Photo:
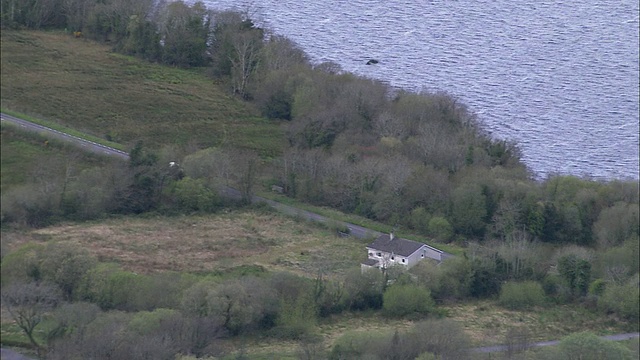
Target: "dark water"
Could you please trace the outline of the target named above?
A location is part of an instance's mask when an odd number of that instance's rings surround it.
[[[289,0],[217,0],[204,2],[212,8],[246,10],[258,24],[295,41],[317,62],[330,61],[338,63],[346,71],[386,81],[392,85],[412,90],[444,90],[458,97],[476,113],[485,129],[498,138],[516,141],[523,151],[525,163],[541,178],[553,173],[568,174],[604,179],[637,179],[639,175],[639,5],[637,0],[566,0],[562,1],[462,0],[405,0],[297,1]],[[379,59],[380,63],[373,66],[364,65],[369,58]]]

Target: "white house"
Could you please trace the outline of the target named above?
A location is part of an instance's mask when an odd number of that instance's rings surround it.
[[[368,255],[367,260],[361,264],[362,270],[374,268],[385,269],[391,266],[398,265],[402,265],[408,268],[412,267],[425,258],[430,258],[441,262],[443,258],[443,251],[437,249],[422,243],[406,239],[396,237],[392,234],[384,234],[380,236],[372,243],[366,247]]]

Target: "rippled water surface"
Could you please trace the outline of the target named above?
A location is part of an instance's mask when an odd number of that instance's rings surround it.
[[[486,129],[498,138],[517,141],[523,151],[524,161],[540,178],[552,173],[570,174],[605,179],[639,177],[639,5],[637,0],[540,0],[534,1],[490,0],[403,0],[346,0],[217,0],[204,2],[211,8],[248,10],[257,23],[297,42],[316,61],[334,61],[347,71],[388,82],[392,85],[412,90],[444,90],[460,98],[476,113]],[[364,65],[369,58],[379,59],[380,63],[373,66]]]

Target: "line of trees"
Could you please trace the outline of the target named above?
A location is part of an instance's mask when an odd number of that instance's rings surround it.
[[[207,153],[216,161],[197,163],[187,161],[184,166],[180,161],[184,156],[180,149],[170,146],[155,152],[145,148],[140,141],[131,149],[129,161],[97,158],[89,155],[83,156],[73,151],[66,152],[65,144],[53,139],[48,139],[47,147],[54,150],[37,161],[27,174],[25,183],[3,191],[0,209],[0,222],[3,227],[42,227],[64,220],[84,221],[116,214],[139,214],[147,212],[169,214],[213,213],[225,207],[235,207],[247,204],[253,192],[258,158],[256,154],[238,149],[211,150]],[[35,134],[21,134],[10,126],[2,124],[3,136],[10,136],[20,140],[42,144],[45,137]],[[220,195],[222,185],[242,189],[241,198]],[[201,175],[185,176],[185,169]],[[215,177],[208,172],[215,172]]]
[[[384,308],[385,314],[395,317],[423,317],[436,312],[428,290],[411,283],[400,283],[389,286],[379,271],[364,273],[355,268],[342,278],[328,278],[320,274],[312,279],[288,273],[269,273],[258,267],[246,269],[252,275],[240,276],[221,274],[199,275],[167,272],[147,275],[129,272],[112,263],[100,263],[85,250],[64,242],[28,244],[2,257],[2,302],[35,348],[50,359],[99,358],[135,358],[174,359],[176,354],[201,356],[210,355],[219,356],[236,350],[224,341],[236,336],[260,333],[276,339],[296,340],[306,347],[321,342],[316,327],[318,319],[348,310],[353,311]],[[413,299],[414,307],[401,306],[409,299]]]
[[[210,66],[212,73],[226,80],[234,92],[243,97],[248,96],[247,91],[260,60],[259,54],[264,43],[264,31],[256,27],[246,15],[234,11],[215,12],[207,9],[201,1],[190,5],[182,1],[126,0],[27,0],[2,0],[2,26],[6,28],[25,27],[35,29],[64,29],[71,34],[110,44],[115,51],[172,66],[185,67],[197,67]]]

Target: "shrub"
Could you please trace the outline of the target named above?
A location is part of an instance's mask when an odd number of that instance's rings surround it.
[[[366,358],[375,359],[380,352],[388,345],[389,339],[388,334],[377,332],[368,331],[366,332],[350,332],[345,334],[336,340],[329,356],[329,360],[354,359],[362,359]]]
[[[603,295],[598,299],[598,306],[605,311],[609,312],[613,312],[631,321],[637,322],[640,315],[640,290],[638,287],[638,279],[636,275],[635,279],[633,278],[626,284],[621,285],[615,284],[608,284],[604,291]]]
[[[451,225],[445,218],[441,217],[434,217],[429,220],[428,225],[429,234],[440,241],[447,242],[450,240],[453,234],[453,229]]]
[[[411,211],[409,220],[411,227],[423,233],[427,233],[429,229],[429,225],[431,217],[429,213],[425,209],[424,207],[417,207]]]
[[[382,307],[383,299],[383,291],[385,280],[381,271],[367,271],[363,273],[360,269],[353,269],[346,274],[345,281],[345,300],[346,306],[353,310],[378,309]]]
[[[278,299],[275,291],[262,279],[250,277],[227,280],[209,291],[206,297],[208,315],[222,320],[223,326],[231,333],[235,335],[260,328],[264,329],[272,327],[278,315]]]
[[[591,277],[591,263],[587,260],[578,258],[575,254],[559,257],[557,266],[560,274],[565,281],[567,285],[575,295],[585,295],[588,289]]]
[[[435,303],[431,296],[430,291],[420,286],[407,284],[409,285],[395,285],[388,288],[385,292],[383,298],[383,309],[387,315],[399,317],[414,314],[425,315],[433,311]]]
[[[176,182],[174,190],[174,195],[179,206],[182,210],[192,212],[209,212],[214,210],[218,207],[220,202],[215,192],[208,188],[203,179],[194,179],[186,177]]]
[[[29,282],[30,281],[39,281],[42,277],[38,256],[44,246],[39,244],[26,244],[5,256],[2,260],[1,282],[3,286],[7,285],[15,281]]]
[[[530,281],[526,281],[524,282],[509,282],[503,285],[500,293],[499,302],[503,307],[514,310],[528,309],[535,306],[543,305],[545,301],[545,295],[542,287],[538,282]]]
[[[470,293],[471,286],[473,279],[473,271],[471,262],[467,259],[462,257],[458,257],[447,260],[437,267],[437,284],[436,288],[432,288],[434,298],[440,301],[445,300],[460,300],[466,298]]]
[[[602,279],[596,279],[590,284],[589,289],[589,294],[592,295],[601,296],[604,292],[606,288],[606,283],[607,282]]]
[[[556,354],[558,359],[571,360],[628,360],[633,359],[633,355],[630,349],[621,344],[603,339],[589,332],[583,332],[570,335],[560,341]]]
[[[162,322],[176,314],[176,310],[166,309],[157,309],[151,312],[147,311],[141,311],[134,314],[131,319],[128,325],[129,330],[138,335],[143,335],[151,333],[160,329]]]
[[[148,277],[121,270],[115,264],[99,264],[85,275],[81,284],[79,294],[82,299],[95,303],[104,310],[118,309],[127,311],[146,310],[145,306],[141,306],[141,290],[147,288],[149,281]]]
[[[84,275],[95,266],[95,260],[86,250],[70,244],[60,243],[50,243],[39,253],[41,271],[43,279],[47,280],[57,285],[62,290],[66,300],[71,300],[75,297],[78,297],[76,293]]]

